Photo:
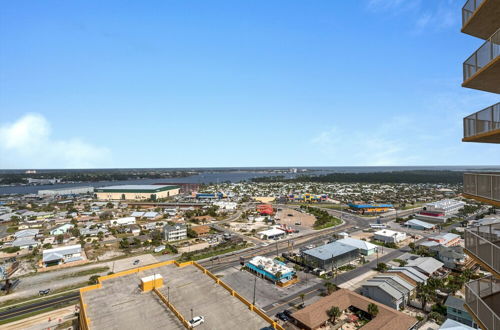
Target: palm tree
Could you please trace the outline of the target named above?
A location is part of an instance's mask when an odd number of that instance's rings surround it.
[[[306,294],[302,293],[299,295],[302,301],[302,305],[304,305],[304,301],[305,295]]]
[[[371,302],[368,306],[368,313],[373,317],[377,316],[378,312],[379,312],[378,307],[376,304],[372,303]]]
[[[336,318],[340,317],[342,314],[341,310],[337,306],[333,306],[328,310],[327,311],[327,315],[330,317],[332,325],[333,324],[335,324]]]
[[[430,294],[429,289],[426,285],[422,283],[418,283],[417,286],[417,295],[416,293],[417,298],[421,301],[422,305],[422,309],[425,310],[425,307],[429,298],[430,298]]]
[[[328,281],[324,283],[324,285],[327,291],[328,295],[329,295],[335,291],[336,291],[336,285]]]

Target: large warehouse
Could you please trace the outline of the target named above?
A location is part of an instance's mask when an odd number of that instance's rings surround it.
[[[118,186],[112,186],[97,188],[95,190],[97,199],[104,200],[156,200],[170,197],[179,194],[180,187],[172,185],[120,185]]]

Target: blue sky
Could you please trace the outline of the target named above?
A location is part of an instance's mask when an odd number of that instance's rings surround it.
[[[0,1],[0,168],[284,166],[413,165],[499,165],[500,154],[496,145],[461,143],[462,117],[499,101],[497,95],[461,88],[462,62],[482,44],[480,40],[460,33],[462,0],[269,1]]]

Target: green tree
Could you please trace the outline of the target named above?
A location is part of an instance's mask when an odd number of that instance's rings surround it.
[[[122,239],[119,244],[120,244],[120,248],[125,249],[129,248],[130,246],[130,244],[127,238],[122,238]]]
[[[342,313],[338,306],[332,306],[331,308],[327,310],[327,314],[330,319],[331,323],[334,324],[335,324],[336,319],[342,315]]]
[[[56,236],[56,239],[59,245],[60,244],[62,243],[64,239],[64,235],[62,234]]]
[[[327,280],[324,284],[325,288],[326,288],[327,292],[328,295],[332,294],[335,290],[336,292],[337,287],[336,285],[328,281]]]
[[[303,305],[304,305],[304,301],[305,295],[306,294],[302,293],[298,296],[301,298],[302,304]]]
[[[98,283],[98,280],[99,276],[97,275],[92,275],[89,279],[88,283],[89,285],[93,285]]]
[[[372,303],[371,302],[368,306],[368,312],[372,317],[376,317],[378,313],[379,312],[378,307],[376,304]]]
[[[379,263],[376,268],[377,271],[383,272],[387,271],[388,268],[387,264],[383,263]]]

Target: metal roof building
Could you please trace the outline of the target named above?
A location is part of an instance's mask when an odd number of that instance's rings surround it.
[[[374,244],[370,243],[366,241],[356,239],[347,237],[342,239],[337,240],[337,242],[354,247],[359,249],[362,254],[366,255],[370,255],[376,252],[378,247]]]
[[[405,222],[405,224],[406,226],[414,229],[425,230],[430,230],[435,228],[436,226],[435,224],[431,224],[417,219],[412,219]]]
[[[345,244],[338,241],[336,241],[325,245],[304,251],[302,252],[304,261],[309,267],[316,268],[321,268],[327,270],[342,266],[355,260],[359,257],[359,249],[350,245]]]

